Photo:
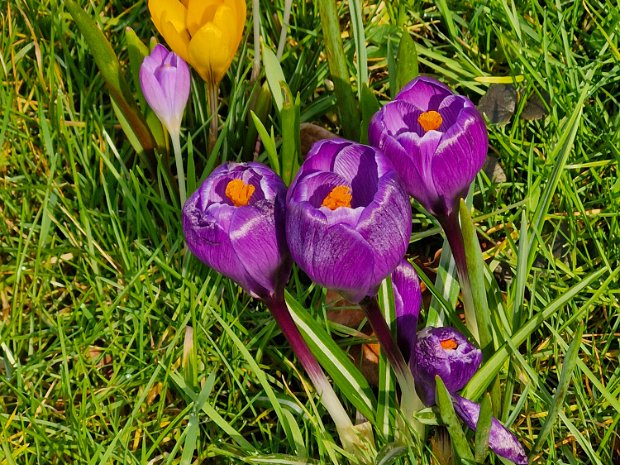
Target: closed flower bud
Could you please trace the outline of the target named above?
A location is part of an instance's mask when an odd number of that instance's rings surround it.
[[[320,141],[313,146],[290,187],[287,196],[287,209],[286,228],[288,245],[294,261],[318,284],[339,291],[352,302],[358,302],[366,296],[374,295],[381,281],[392,272],[405,253],[411,233],[411,208],[406,194],[391,163],[382,153],[371,147],[339,139]]]
[[[183,230],[189,250],[199,259],[222,274],[234,280],[253,297],[271,299],[282,291],[290,273],[291,264],[284,236],[284,223],[286,187],[280,178],[270,169],[260,163],[228,163],[217,168],[183,206]]]
[[[523,448],[515,436],[500,423],[496,418],[492,418],[491,426],[489,434],[489,446],[496,454],[508,459],[518,465],[528,465],[528,458]],[[476,403],[457,395],[453,395],[455,410],[470,429],[476,430],[481,407]]]
[[[466,97],[454,94],[446,85],[427,77],[417,77],[401,90],[393,102],[388,103],[373,117],[369,129],[370,144],[383,150],[391,160],[401,176],[408,192],[432,214],[438,217],[450,215],[460,199],[466,195],[470,185],[485,162],[488,146],[488,137],[484,121],[474,104]]]
[[[190,72],[186,63],[173,52],[169,52],[163,45],[157,44],[149,56],[145,57],[140,68],[140,81],[142,92],[147,103],[170,133],[179,133],[184,110],[188,100],[190,91]]]
[[[419,278],[414,268],[406,259],[402,259],[399,264],[393,272],[391,276],[395,304],[396,318],[397,338],[399,347],[405,359],[409,361],[416,339],[417,326],[421,303],[422,298]]]
[[[148,6],[153,22],[170,47],[196,70],[205,81],[218,85],[228,69],[241,41],[246,18],[246,7],[245,0],[148,0]]]

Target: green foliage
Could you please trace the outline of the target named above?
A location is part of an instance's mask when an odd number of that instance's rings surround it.
[[[135,51],[125,40],[127,26],[143,44],[157,32],[147,18],[146,2],[75,2],[76,8],[55,0],[9,0],[0,18],[0,392],[0,463],[30,464],[267,463],[343,463],[343,456],[332,424],[266,308],[190,256],[183,247],[172,158],[164,151],[158,159],[136,154],[115,114],[107,81],[116,82],[119,95],[136,108]],[[496,350],[461,394],[473,400],[482,399],[493,384],[499,385],[499,417],[533,453],[531,463],[611,464],[617,457],[620,379],[618,359],[620,240],[618,69],[617,7],[611,2],[493,2],[340,2],[329,26],[342,43],[339,66],[344,81],[332,80],[317,6],[311,2],[293,2],[289,36],[279,66],[291,93],[293,122],[314,122],[336,132],[360,137],[378,99],[384,102],[392,90],[387,64],[401,65],[397,52],[403,29],[413,41],[420,73],[434,75],[476,102],[495,78],[508,79],[518,89],[515,115],[503,126],[489,126],[490,154],[498,159],[506,177],[500,183],[481,173],[472,196],[472,218],[487,266],[484,275]],[[248,31],[221,90],[219,104],[222,125],[214,159],[207,151],[209,121],[203,84],[195,78],[182,136],[190,192],[219,160],[238,160],[257,144],[250,134],[252,35]],[[294,273],[288,288],[301,322],[309,320],[314,340],[334,342],[325,357],[335,366],[332,378],[352,419],[357,409],[370,418],[379,400],[349,355],[372,339],[357,328],[348,328],[325,320],[331,304],[299,274]],[[435,302],[432,313],[447,324],[460,325],[457,287],[444,285],[454,274],[447,254],[429,265],[443,243],[440,229],[422,211],[415,210],[410,252]],[[388,409],[386,424],[397,433],[393,442],[375,433],[380,463],[428,463],[434,436],[422,444],[408,442],[397,417]],[[256,127],[263,142],[257,159],[272,164],[282,151],[284,126],[275,108],[263,110]],[[283,1],[260,2],[261,38],[271,50],[277,47]],[[539,98],[549,115],[533,122],[521,117],[533,95]],[[98,26],[89,40],[77,27],[72,15],[77,9]],[[484,435],[465,432],[464,448],[474,447],[477,460],[484,454]],[[92,41],[110,42],[106,64],[93,57]],[[439,422],[430,408],[418,415],[431,427]],[[436,285],[432,272],[438,267],[445,280]],[[125,126],[137,127],[121,106]],[[366,52],[368,87],[365,83],[362,50]],[[134,90],[122,91],[121,75]],[[491,452],[486,461],[500,462]]]

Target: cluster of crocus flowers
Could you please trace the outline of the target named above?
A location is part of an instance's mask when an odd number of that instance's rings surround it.
[[[427,406],[435,403],[435,377],[439,375],[452,397],[456,411],[470,428],[476,428],[481,406],[458,395],[482,363],[482,352],[453,328],[427,328],[417,333],[421,297],[419,281],[414,269],[404,258],[411,234],[411,207],[407,193],[411,195],[440,220],[458,221],[457,206],[484,162],[488,140],[483,120],[471,102],[464,97],[453,94],[446,86],[430,78],[417,78],[373,118],[370,129],[372,147],[340,139],[320,141],[313,146],[288,190],[276,174],[259,163],[229,164],[217,168],[186,203],[183,210],[183,228],[189,250],[209,266],[238,282],[249,294],[264,301],[270,309],[314,383],[343,438],[351,425],[316,360],[311,356],[291,318],[283,298],[285,285],[291,270],[291,258],[316,283],[339,292],[349,300],[362,306],[399,381],[403,394],[411,393],[414,401],[403,399],[402,412],[409,417],[419,407],[416,392]],[[499,455],[521,465],[528,463],[525,453],[515,437],[497,420],[492,418],[488,446]],[[389,275],[392,279],[398,344],[394,340],[376,301],[377,286]],[[354,444],[350,436],[342,442]]]
[[[359,440],[350,419],[338,399],[318,362],[303,339],[293,320],[284,300],[284,289],[291,270],[291,261],[284,236],[285,228],[284,220],[286,188],[280,177],[269,168],[259,163],[227,163],[217,168],[188,199],[183,208],[183,231],[189,250],[205,264],[237,282],[250,295],[263,301],[267,305],[315,387],[323,404],[333,419],[345,449],[353,453],[359,449]]]
[[[171,48],[176,53],[191,65],[205,81],[217,85],[226,73],[239,46],[242,37],[246,16],[246,7],[245,0],[148,0],[148,7],[155,26]]]

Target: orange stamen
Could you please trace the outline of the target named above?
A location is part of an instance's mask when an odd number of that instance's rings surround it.
[[[437,130],[441,125],[443,120],[440,114],[436,111],[431,110],[421,114],[418,118],[419,125],[421,125],[425,132],[432,130]]]
[[[332,189],[322,202],[322,206],[326,207],[332,210],[334,210],[340,207],[345,207],[350,208],[352,199],[351,190],[348,186],[337,186]]]
[[[440,342],[440,343],[443,349],[448,349],[453,350],[457,348],[458,347],[458,343],[453,339],[449,339],[441,341]]]
[[[245,184],[242,180],[238,179],[233,179],[228,183],[226,187],[225,192],[226,197],[232,201],[233,205],[237,207],[242,206],[248,205],[250,199],[255,190],[255,186],[249,184]]]

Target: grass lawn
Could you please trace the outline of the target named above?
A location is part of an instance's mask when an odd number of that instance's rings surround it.
[[[267,308],[190,255],[184,244],[172,149],[138,155],[120,126],[103,78],[83,37],[62,0],[6,0],[0,12],[0,465],[33,464],[347,463],[333,424]],[[620,50],[620,8],[612,1],[391,1],[337,1],[340,32],[356,105],[365,83],[382,105],[393,98],[400,65],[398,48],[404,29],[416,43],[412,63],[478,104],[482,97],[506,113],[498,124],[488,123],[490,152],[502,170],[498,176],[479,174],[471,198],[473,215],[483,252],[496,351],[505,355],[482,367],[493,374],[493,412],[516,435],[534,464],[620,464],[620,224]],[[300,120],[352,138],[337,102],[316,0],[294,2],[280,66],[293,96],[299,95]],[[240,48],[220,87],[218,161],[253,159],[257,139],[250,126],[253,97],[265,80],[264,66],[256,84],[249,81],[255,54],[250,3]],[[449,255],[435,256],[444,245],[440,226],[414,202],[413,231],[407,255],[425,275],[427,288],[421,327],[446,306],[446,323],[459,324],[458,290],[434,280],[449,268]],[[76,0],[103,31],[125,70],[134,96],[141,92],[130,72],[126,28],[130,26],[144,43],[157,34],[144,1],[113,0],[99,1]],[[208,151],[209,113],[203,81],[195,73],[181,137],[190,194],[216,163]],[[393,416],[373,432],[378,464],[453,463],[441,453],[441,427],[426,441],[396,440],[401,423]],[[340,347],[352,353],[371,337],[325,318],[333,303],[296,268],[287,289],[319,327],[331,332]],[[275,51],[279,45],[284,1],[260,2],[261,41]],[[265,126],[272,127],[278,150],[285,130],[271,105],[262,112]],[[356,410],[339,386],[335,388],[353,419]],[[469,386],[465,391],[478,401],[485,390]],[[440,420],[431,408],[423,411],[430,425]],[[389,411],[388,400],[379,394],[378,408]],[[268,163],[263,146],[258,145],[258,160]],[[493,453],[485,463],[503,463]]]

